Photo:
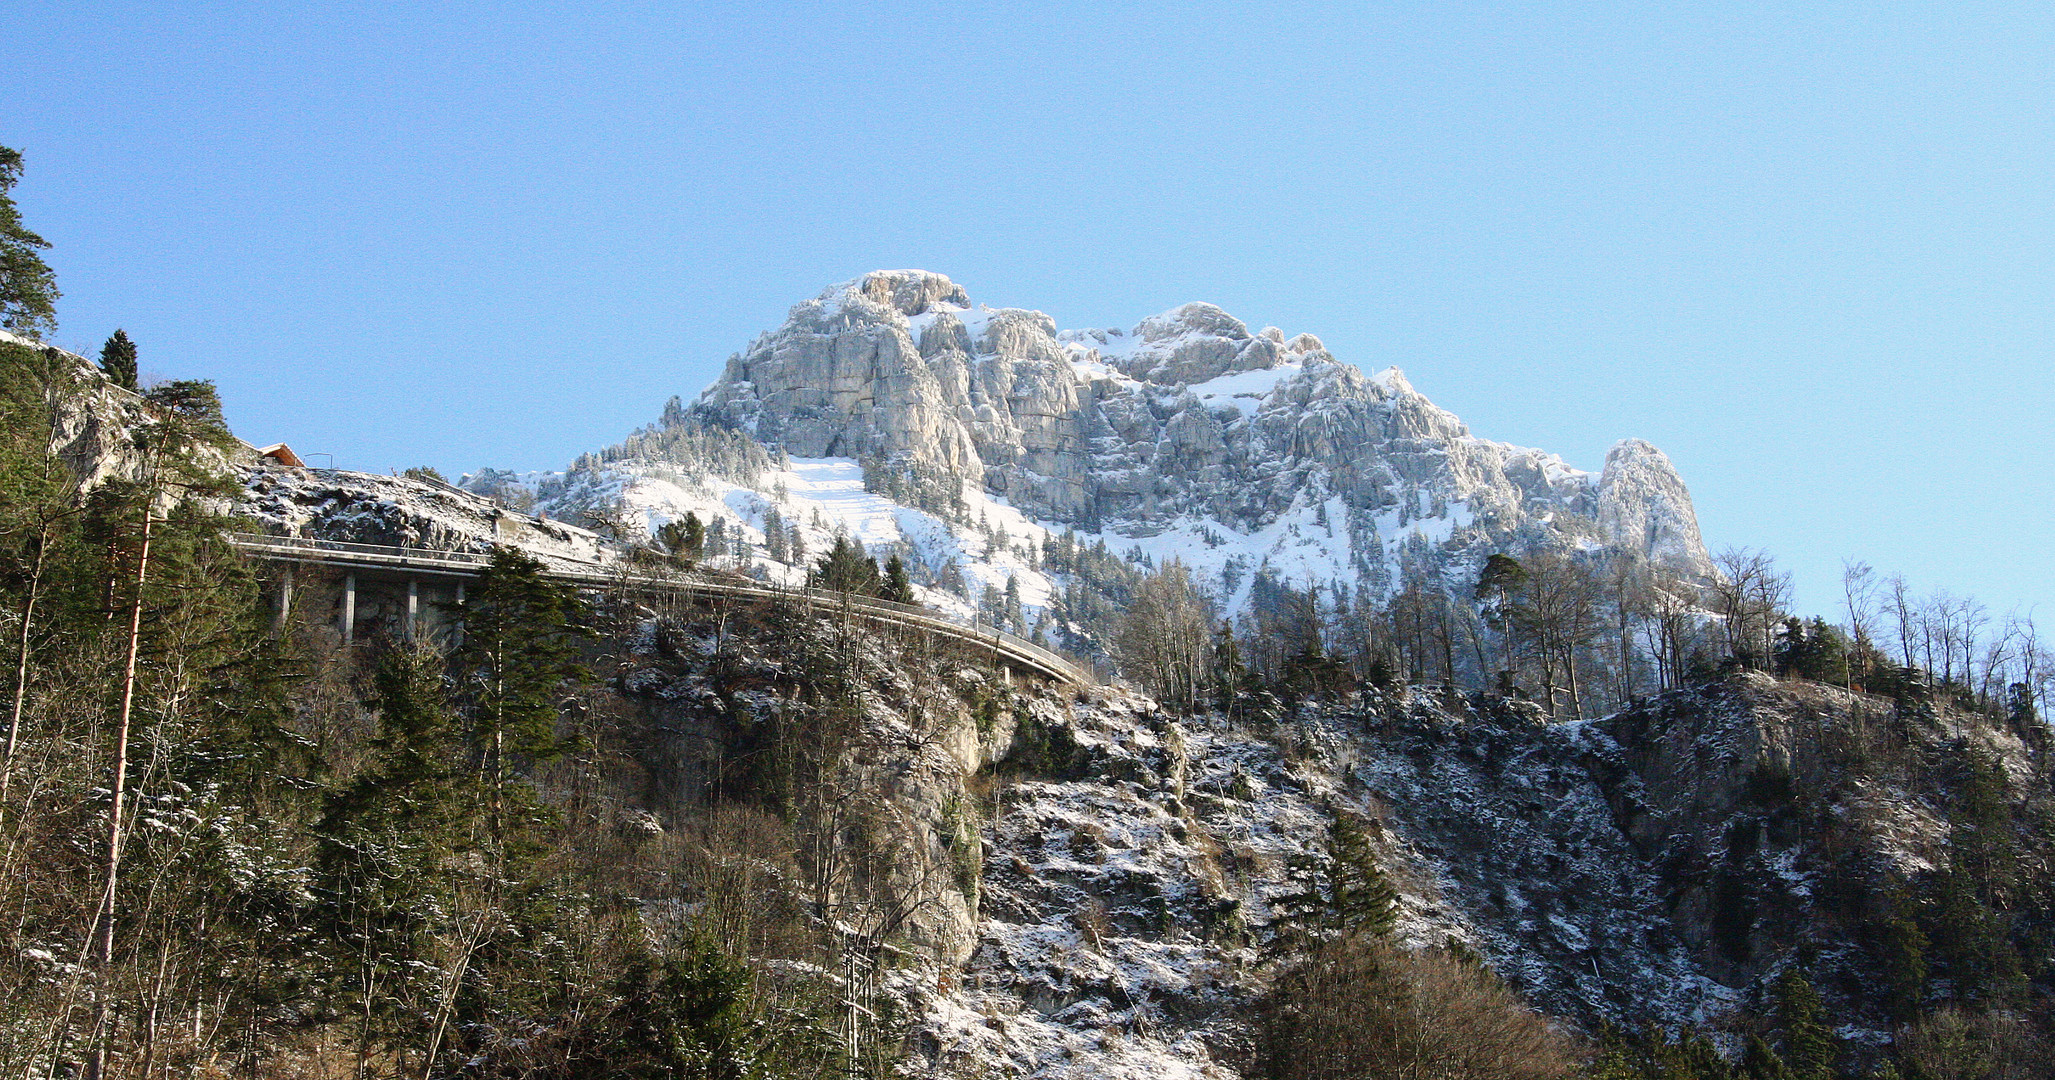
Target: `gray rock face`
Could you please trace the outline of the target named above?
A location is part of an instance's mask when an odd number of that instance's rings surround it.
[[[1256,332],[1210,303],[1187,304],[1121,330],[1061,331],[1041,312],[973,307],[964,291],[941,274],[908,270],[876,272],[826,290],[729,360],[724,374],[688,411],[699,419],[745,430],[796,457],[843,456],[918,469],[980,486],[1043,520],[1134,538],[1153,537],[1200,519],[1252,536],[1319,505],[1320,525],[1344,529],[1360,573],[1373,579],[1388,544],[1418,534],[1434,548],[1460,555],[1536,545],[1622,547],[1695,575],[1710,572],[1687,491],[1662,452],[1636,439],[1620,443],[1596,478],[1540,451],[1484,441],[1412,388],[1396,368],[1371,375],[1336,359],[1313,335]],[[1342,520],[1328,521],[1337,498]]]
[[[60,401],[50,436],[53,450],[77,479],[80,491],[89,491],[112,479],[135,479],[143,468],[144,454],[136,440],[136,431],[149,421],[149,412],[139,394],[117,387],[87,358],[11,332],[0,331],[0,342],[56,356],[57,370],[72,369],[64,376],[71,379],[77,393]]]
[[[1671,565],[1690,566],[1703,562],[1705,553],[1688,491],[1666,455],[1641,439],[1628,439],[1617,444],[1609,451],[1599,485],[1597,519],[1603,534],[1643,551],[1653,560]]]

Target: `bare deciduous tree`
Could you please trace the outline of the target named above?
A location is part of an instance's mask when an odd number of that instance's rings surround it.
[[[1789,575],[1778,570],[1770,553],[1753,549],[1728,547],[1716,555],[1714,561],[1718,572],[1708,588],[1722,622],[1727,654],[1755,667],[1766,664],[1773,651],[1774,631],[1790,598],[1791,582]]]
[[[1862,667],[1869,655],[1866,647],[1874,642],[1876,610],[1875,595],[1879,585],[1873,568],[1865,561],[1844,560],[1842,581],[1847,625],[1851,641],[1858,647],[1849,664],[1847,685],[1851,689],[1866,679],[1869,673]]]
[[[1559,713],[1559,695],[1567,692],[1572,718],[1582,718],[1583,703],[1579,672],[1579,655],[1592,643],[1600,627],[1599,592],[1589,570],[1572,558],[1545,551],[1531,556],[1524,564],[1528,577],[1522,586],[1517,614],[1531,655],[1539,670],[1543,690],[1551,715]]]
[[[1134,600],[1116,627],[1112,650],[1123,669],[1161,700],[1178,703],[1188,710],[1196,707],[1203,686],[1212,621],[1208,603],[1181,562],[1172,560],[1156,573],[1144,578],[1136,588]]]

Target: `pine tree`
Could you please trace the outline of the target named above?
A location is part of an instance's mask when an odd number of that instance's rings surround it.
[[[2039,724],[2039,716],[2035,704],[2035,696],[2031,686],[2023,682],[2015,682],[2008,685],[2006,697],[2006,715],[2017,731],[2036,731]]]
[[[883,582],[879,592],[880,598],[894,603],[913,604],[915,599],[903,559],[898,552],[894,552],[890,557],[884,569]]]
[[[837,533],[831,549],[820,558],[810,575],[810,583],[815,587],[862,595],[876,594],[879,587],[879,573],[875,561],[864,554],[862,547],[842,533]]]
[[[1909,1021],[1915,1016],[1924,999],[1927,974],[1927,954],[1931,943],[1915,921],[1913,903],[1900,891],[1894,887],[1885,890],[1879,901],[1885,915],[1873,928],[1871,947],[1880,977],[1882,1003],[1891,1016],[1900,1022]]]
[[[1751,1036],[1747,1042],[1741,1065],[1740,1074],[1747,1080],[1796,1080],[1783,1061],[1760,1036]]]
[[[393,804],[405,818],[433,814],[458,778],[457,762],[462,741],[458,720],[448,698],[444,678],[445,658],[432,649],[418,646],[396,647],[383,654],[374,670],[371,695],[367,702],[379,716],[378,734],[369,743],[378,756],[375,764],[360,776],[352,791],[359,796]]]
[[[1779,979],[1774,990],[1774,1014],[1781,1060],[1792,1080],[1833,1080],[1838,1047],[1835,1037],[1823,1018],[1824,1007],[1818,993],[1796,968],[1790,968]]]
[[[1344,813],[1337,816],[1329,835],[1329,853],[1332,861],[1329,879],[1329,902],[1339,931],[1345,935],[1368,934],[1383,937],[1395,925],[1397,893],[1379,866],[1366,829],[1352,814]]]
[[[766,506],[763,515],[763,527],[766,553],[772,561],[783,563],[789,561],[789,551],[782,515],[775,505]]]
[[[39,252],[50,244],[24,226],[10,193],[22,174],[23,162],[20,152],[0,145],[0,327],[35,339],[55,329],[54,302],[61,296],[52,270],[44,262]]]
[[[543,578],[541,562],[512,548],[500,547],[461,609],[463,644],[455,658],[468,733],[478,755],[481,775],[491,792],[494,834],[504,830],[508,784],[521,764],[554,761],[570,748],[556,730],[567,693],[591,678],[577,657],[583,636],[577,625],[584,606],[570,587]]]
[[[669,555],[689,565],[698,559],[708,546],[708,533],[696,514],[688,511],[683,519],[667,522],[658,529],[657,537]]]
[[[1338,812],[1327,835],[1325,860],[1301,859],[1295,864],[1303,886],[1298,892],[1279,897],[1274,904],[1278,912],[1271,951],[1290,954],[1316,947],[1322,942],[1357,937],[1380,938],[1388,934],[1397,920],[1397,893],[1377,862],[1367,831],[1352,813]]]
[[[1776,669],[1780,675],[1845,685],[1849,680],[1849,647],[1845,634],[1817,616],[1808,621],[1791,617],[1785,619],[1774,646]]]
[[[1501,632],[1504,652],[1496,681],[1505,689],[1510,689],[1518,666],[1514,637],[1516,622],[1513,596],[1528,580],[1527,570],[1516,560],[1501,553],[1495,553],[1488,558],[1474,590],[1475,599],[1492,602],[1486,613],[1487,620],[1497,625]]]
[[[329,795],[316,832],[315,882],[316,912],[337,983],[333,991],[350,1003],[347,1013],[355,1026],[359,1073],[364,1072],[375,1038],[420,1034],[420,1002],[432,997],[433,957],[420,948],[440,929],[438,917],[451,909],[446,880],[466,833],[465,820],[477,802],[462,770],[463,734],[444,687],[444,659],[431,649],[395,648],[379,658],[368,703],[380,718],[372,763],[351,783]]]
[[[696,514],[688,511],[683,521],[680,555],[688,559],[697,559],[705,546],[706,534],[704,526]]]
[[[103,346],[100,357],[100,367],[116,385],[132,391],[138,389],[138,356],[136,347],[122,329],[117,329]]]
[[[1009,574],[1002,596],[1002,616],[1005,626],[1017,632],[1023,628],[1024,620],[1023,604],[1017,577]]]

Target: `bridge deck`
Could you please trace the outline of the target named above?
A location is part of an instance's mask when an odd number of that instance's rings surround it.
[[[1068,658],[1019,637],[975,622],[960,622],[932,609],[835,592],[787,589],[690,571],[664,573],[545,557],[542,561],[548,575],[586,587],[624,587],[686,597],[721,596],[750,600],[802,600],[843,612],[876,624],[904,627],[964,642],[977,648],[988,649],[1009,666],[1073,684],[1088,685],[1093,679]],[[490,564],[491,556],[475,553],[404,548],[246,533],[231,534],[231,542],[246,554],[266,560],[415,575],[476,578]]]

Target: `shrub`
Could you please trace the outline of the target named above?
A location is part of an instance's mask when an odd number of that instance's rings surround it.
[[[1439,950],[1409,952],[1375,939],[1361,938],[1331,942],[1282,974],[1256,1009],[1257,1074],[1275,1080],[1345,1080],[1403,1076],[1430,1076],[1445,1080],[1547,1080],[1574,1075],[1576,1055],[1570,1040],[1556,1032],[1486,968]]]

